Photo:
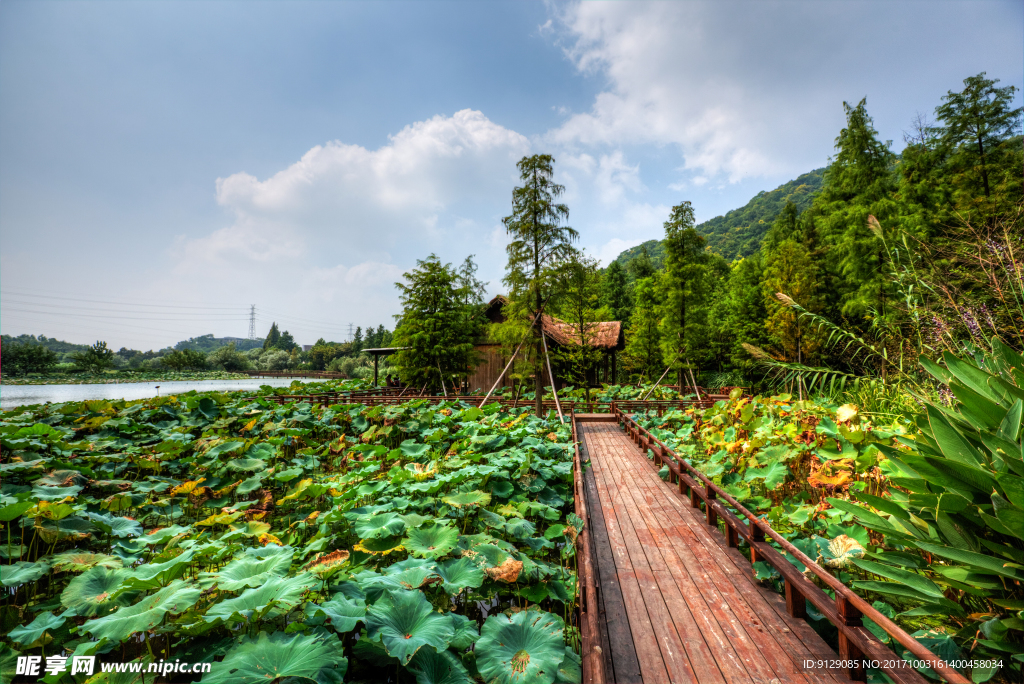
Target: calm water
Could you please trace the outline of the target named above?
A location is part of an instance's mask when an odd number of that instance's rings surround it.
[[[278,387],[287,387],[295,380],[302,382],[316,381],[314,379],[292,378],[264,378],[258,379],[219,380],[108,384],[73,384],[0,386],[0,409],[7,409],[22,405],[100,399],[127,399],[131,400],[155,397],[158,392],[162,396],[193,391],[230,391],[248,389],[254,390],[263,385]]]

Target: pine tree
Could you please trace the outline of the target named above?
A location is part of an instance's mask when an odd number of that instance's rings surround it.
[[[998,79],[987,79],[983,73],[963,79],[964,89],[959,92],[949,91],[935,111],[938,118],[944,125],[941,141],[950,156],[949,163],[958,178],[956,191],[965,210],[973,203],[990,221],[999,210],[1006,211],[1007,207],[992,206],[993,195],[1011,194],[1008,205],[1021,199],[1019,140],[1012,148],[1008,141],[1020,134],[1022,108],[1013,108],[1014,92],[1018,89],[1013,86],[997,87]]]
[[[276,322],[274,322],[271,327],[264,341],[263,348],[265,349],[270,349],[277,348],[277,344],[280,338],[280,333]]]
[[[517,165],[523,185],[513,190],[513,212],[502,220],[513,239],[507,247],[508,261],[503,281],[509,288],[509,304],[504,307],[511,328],[526,328],[534,349],[533,371],[536,415],[541,416],[545,372],[540,314],[559,288],[562,268],[576,251],[572,244],[578,237],[577,231],[562,223],[568,219],[568,206],[554,202],[564,191],[564,187],[553,182],[553,158],[548,154],[522,158]]]
[[[400,323],[395,332],[394,346],[407,347],[390,358],[405,383],[415,387],[428,386],[439,392],[452,388],[463,378],[467,377],[475,362],[474,343],[482,330],[482,301],[474,301],[471,293],[467,293],[457,270],[450,264],[444,264],[432,253],[426,260],[417,260],[417,268],[404,274],[406,283],[397,283],[403,308]]]
[[[662,349],[665,362],[677,371],[677,380],[680,387],[686,384],[684,369],[691,366],[691,360],[697,357],[706,333],[708,262],[705,250],[705,239],[694,228],[694,214],[690,202],[686,201],[673,208],[671,216],[665,224],[665,268],[661,280],[662,303],[660,332]]]
[[[788,307],[775,296],[778,292],[787,295],[808,311],[816,312],[820,311],[819,282],[817,269],[806,248],[794,239],[790,238],[782,241],[765,257],[762,290],[767,314],[766,329],[780,344],[786,361],[806,363],[808,358],[814,354],[820,345],[820,339],[815,329],[810,328]]]
[[[625,327],[628,323],[630,312],[630,306],[626,272],[618,261],[613,261],[605,271],[603,283],[603,303],[611,312],[614,319],[622,322]]]
[[[753,255],[733,262],[723,295],[724,315],[724,324],[717,335],[728,342],[730,359],[733,364],[741,367],[750,366],[750,356],[741,345],[745,342],[760,347],[767,341],[766,328],[767,311],[761,284],[763,269],[763,257],[760,251]]]
[[[600,277],[597,260],[576,253],[565,267],[564,291],[559,299],[559,314],[571,327],[574,344],[562,347],[556,355],[568,380],[575,385],[585,387],[586,399],[590,400],[588,376],[600,360],[603,352],[593,346],[596,330],[596,314],[600,301]]]
[[[895,187],[893,169],[895,156],[889,149],[891,142],[881,143],[866,108],[866,99],[862,99],[855,108],[844,102],[847,124],[836,139],[836,154],[826,171],[822,192],[815,204],[815,213],[822,235],[833,247],[828,253],[826,269],[830,278],[829,291],[835,294],[842,315],[868,317],[877,320],[889,315],[890,297],[882,267],[885,258],[883,243],[867,226],[868,215],[875,215],[884,226],[897,209],[892,198]]]
[[[358,352],[362,350],[363,346],[363,339],[362,328],[357,326],[357,327],[353,336],[352,345],[353,351]]]
[[[634,281],[634,306],[626,336],[626,347],[623,357],[623,365],[632,378],[640,382],[646,381],[652,382],[660,376],[663,366],[659,325],[660,321],[656,281],[653,276]]]

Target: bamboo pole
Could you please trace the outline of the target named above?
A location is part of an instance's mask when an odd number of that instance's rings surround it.
[[[439,362],[436,361],[443,392],[445,398],[447,398],[447,394],[445,386],[443,379],[443,374],[440,367]]]
[[[702,401],[702,399],[699,388],[696,383],[692,372],[692,368],[688,367],[688,371],[690,376],[691,382],[697,396],[698,401]],[[687,365],[690,365],[687,359]]]
[[[649,396],[665,377],[671,368],[671,365],[666,368],[666,369],[662,375],[652,388],[648,392],[643,398],[642,401],[646,401]]]
[[[560,422],[564,423],[564,419],[556,389],[553,374],[551,369],[550,358],[546,343],[546,336],[542,333],[541,337],[545,355],[549,377],[551,384],[554,398],[559,417]]]
[[[503,377],[513,363],[516,357],[529,335],[529,332],[540,313],[538,312],[526,334],[521,341],[500,375],[499,375],[491,389],[488,392],[481,403],[479,404],[478,408],[482,408],[493,392],[497,387]]]

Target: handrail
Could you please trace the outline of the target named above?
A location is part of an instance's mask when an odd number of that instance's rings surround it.
[[[581,588],[580,594],[581,598],[579,607],[580,617],[582,680],[583,684],[604,684],[606,680],[603,656],[599,646],[601,639],[598,602],[590,553],[590,534],[589,523],[585,522],[582,530],[576,537],[578,581]],[[584,476],[580,454],[575,411],[571,406],[568,410],[574,450],[573,470],[574,506],[576,515],[583,521],[589,521],[583,483]]]
[[[850,678],[864,677],[864,655],[877,656],[880,647],[888,652],[861,624],[860,617],[867,616],[915,657],[928,662],[930,667],[951,684],[970,684],[970,680],[949,665],[785,539],[766,522],[749,511],[721,488],[616,406],[616,418],[645,451],[654,443],[659,450],[652,449],[658,462],[665,464],[678,479],[681,493],[685,484],[689,491],[693,508],[699,506],[698,498],[704,502],[708,523],[716,526],[719,514],[726,526],[729,545],[736,546],[736,534],[750,543],[752,558],[766,561],[782,574],[786,583],[787,607],[792,615],[803,617],[803,598],[812,602],[839,630],[840,659],[860,661],[862,666],[850,672]],[[784,550],[805,566],[835,592],[834,607],[832,599],[797,570],[795,566],[763,540],[767,535]],[[912,667],[908,678],[908,662],[900,658],[898,668],[880,667],[888,674],[899,677],[900,681],[926,682]],[[747,526],[718,500],[723,500],[748,520]],[[683,468],[705,486],[702,493],[693,479],[682,472]],[[884,664],[891,661],[883,656],[870,658]],[[666,454],[674,460],[675,465],[666,459]]]

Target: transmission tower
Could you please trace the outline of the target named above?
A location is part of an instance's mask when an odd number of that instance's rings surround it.
[[[348,327],[348,337],[349,341],[353,340],[354,338],[354,324],[349,322]]]
[[[256,340],[255,325],[255,320],[256,316],[255,311],[255,305],[251,305],[250,317],[249,322],[249,331],[248,336],[250,340]]]

